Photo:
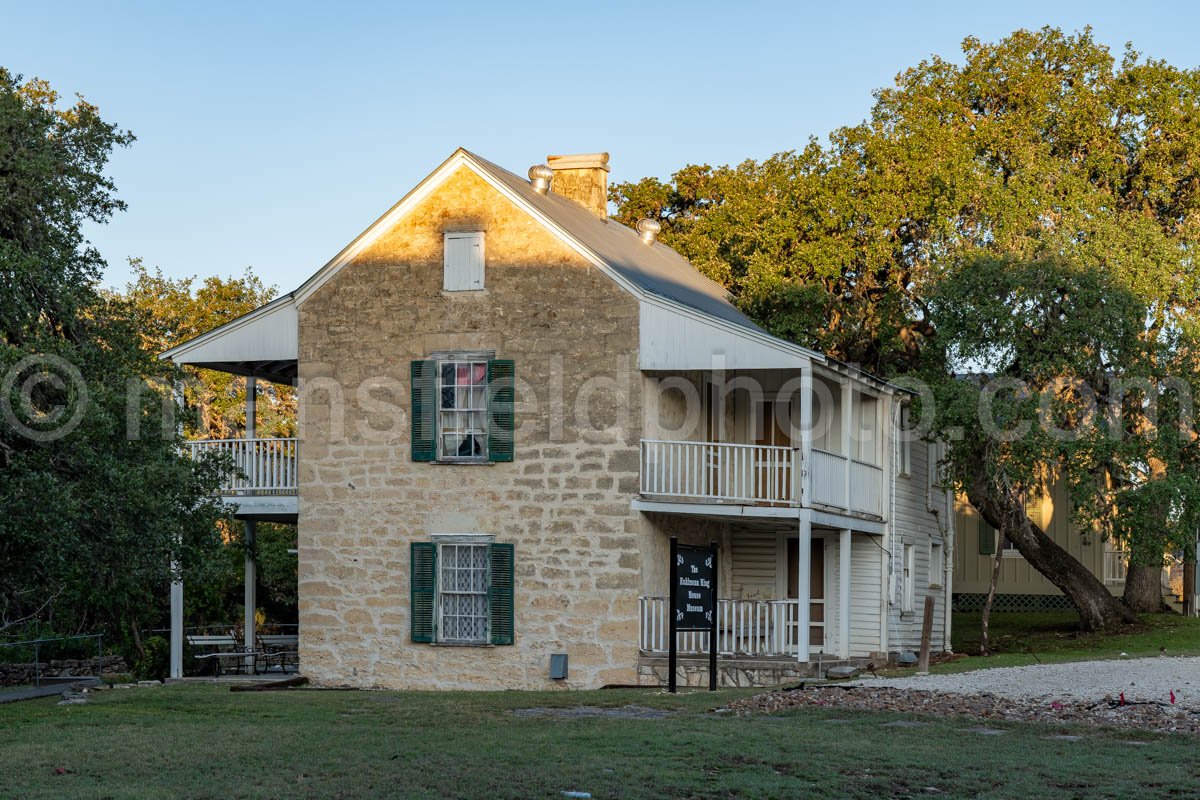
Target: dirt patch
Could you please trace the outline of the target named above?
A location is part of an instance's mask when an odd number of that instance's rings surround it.
[[[1107,698],[1097,702],[1062,702],[1004,697],[986,693],[973,694],[943,693],[921,690],[852,686],[815,686],[769,692],[733,702],[720,710],[741,715],[766,714],[805,708],[851,709],[890,712],[932,717],[955,716],[990,722],[1035,722],[1049,724],[1080,724],[1168,733],[1200,734],[1200,711],[1162,703],[1121,703],[1120,699]],[[883,724],[890,727],[911,721],[901,720]]]

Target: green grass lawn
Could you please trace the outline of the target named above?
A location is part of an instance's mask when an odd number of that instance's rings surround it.
[[[980,723],[961,719],[931,719],[922,728],[884,727],[895,715],[814,710],[745,718],[708,713],[715,705],[750,693],[745,690],[671,696],[637,690],[540,693],[410,693],[314,691],[231,693],[223,686],[192,685],[102,692],[86,705],[58,707],[48,699],[0,706],[0,797],[27,798],[378,798],[561,798],[564,790],[588,791],[596,798],[776,798],[973,797],[1140,798],[1195,797],[1195,738],[1142,735],[1082,728],[1083,742],[1044,740],[1063,728],[1005,725],[1006,735],[984,736],[968,731]],[[673,711],[667,719],[517,717],[512,710],[534,706],[623,705],[631,702]]]
[[[1041,613],[994,613],[991,618],[990,633],[992,656],[986,658],[978,657],[981,628],[981,613],[957,613],[953,615],[952,642],[955,653],[969,656],[933,666],[931,672],[946,673],[993,667],[1018,666],[1042,663],[1121,658],[1123,652],[1129,657],[1158,656],[1164,652],[1168,655],[1200,655],[1200,619],[1170,614],[1144,615],[1140,624],[1128,626],[1116,632],[1086,634],[1079,632],[1077,615],[1072,612],[1045,612]],[[892,675],[910,674],[914,669],[888,671]]]

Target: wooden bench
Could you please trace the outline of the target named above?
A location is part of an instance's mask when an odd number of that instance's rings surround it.
[[[187,640],[188,644],[194,647],[209,648],[210,652],[193,654],[193,658],[202,661],[211,661],[214,665],[215,675],[219,677],[222,673],[223,663],[232,660],[236,671],[243,674],[248,661],[253,672],[257,675],[257,661],[260,654],[256,651],[248,649],[238,643],[235,637],[231,633],[223,635],[188,635]]]
[[[289,665],[298,669],[298,634],[262,634],[256,637],[257,649],[264,664],[264,668],[269,668],[274,660],[286,674]]]

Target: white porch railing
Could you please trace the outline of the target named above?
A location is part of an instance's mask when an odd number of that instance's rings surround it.
[[[649,495],[660,495],[678,498],[772,505],[797,505],[799,501],[800,448],[720,443],[653,440],[641,440],[641,493]]]
[[[837,508],[847,508],[846,492],[847,488],[846,480],[847,458],[818,448],[812,448],[811,488],[813,502]]]
[[[236,472],[228,476],[222,488],[222,493],[234,495],[259,494],[291,494],[297,491],[297,438],[254,438],[250,439],[202,440],[187,442],[191,457],[197,458],[210,453],[224,454],[232,460]]]
[[[1125,582],[1127,571],[1128,551],[1110,550],[1105,552],[1104,565],[1104,584],[1121,584]]]
[[[720,599],[718,603],[718,654],[728,657],[798,656],[798,600],[746,600]],[[639,648],[643,653],[668,653],[668,597],[641,597],[639,609]],[[708,654],[709,632],[678,632],[677,652],[682,655]],[[815,618],[824,616],[819,611],[825,600],[813,599],[810,605],[810,645],[814,650],[821,647],[824,636],[824,622]]]
[[[850,508],[854,511],[883,517],[883,469],[879,466],[856,460],[851,460],[850,467],[850,483],[851,489]]]

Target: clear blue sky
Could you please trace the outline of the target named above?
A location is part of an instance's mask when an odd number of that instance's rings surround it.
[[[1093,26],[1099,39],[1119,51],[1127,40],[1145,54],[1188,67],[1199,64],[1200,4],[1115,2],[885,3],[459,2],[306,4],[10,2],[0,0],[0,64],[18,73],[45,78],[66,95],[79,91],[139,140],[114,158],[110,171],[130,209],[90,235],[109,263],[106,284],[124,285],[127,257],[139,256],[174,276],[240,273],[247,266],[285,292],[298,285],[461,144],[520,174],[550,153],[610,151],[613,181],[667,175],[688,162],[727,163],[803,146],[807,139],[866,117],[873,89],[888,84],[899,70],[935,53],[957,61],[966,35],[994,40],[1017,28]]]

